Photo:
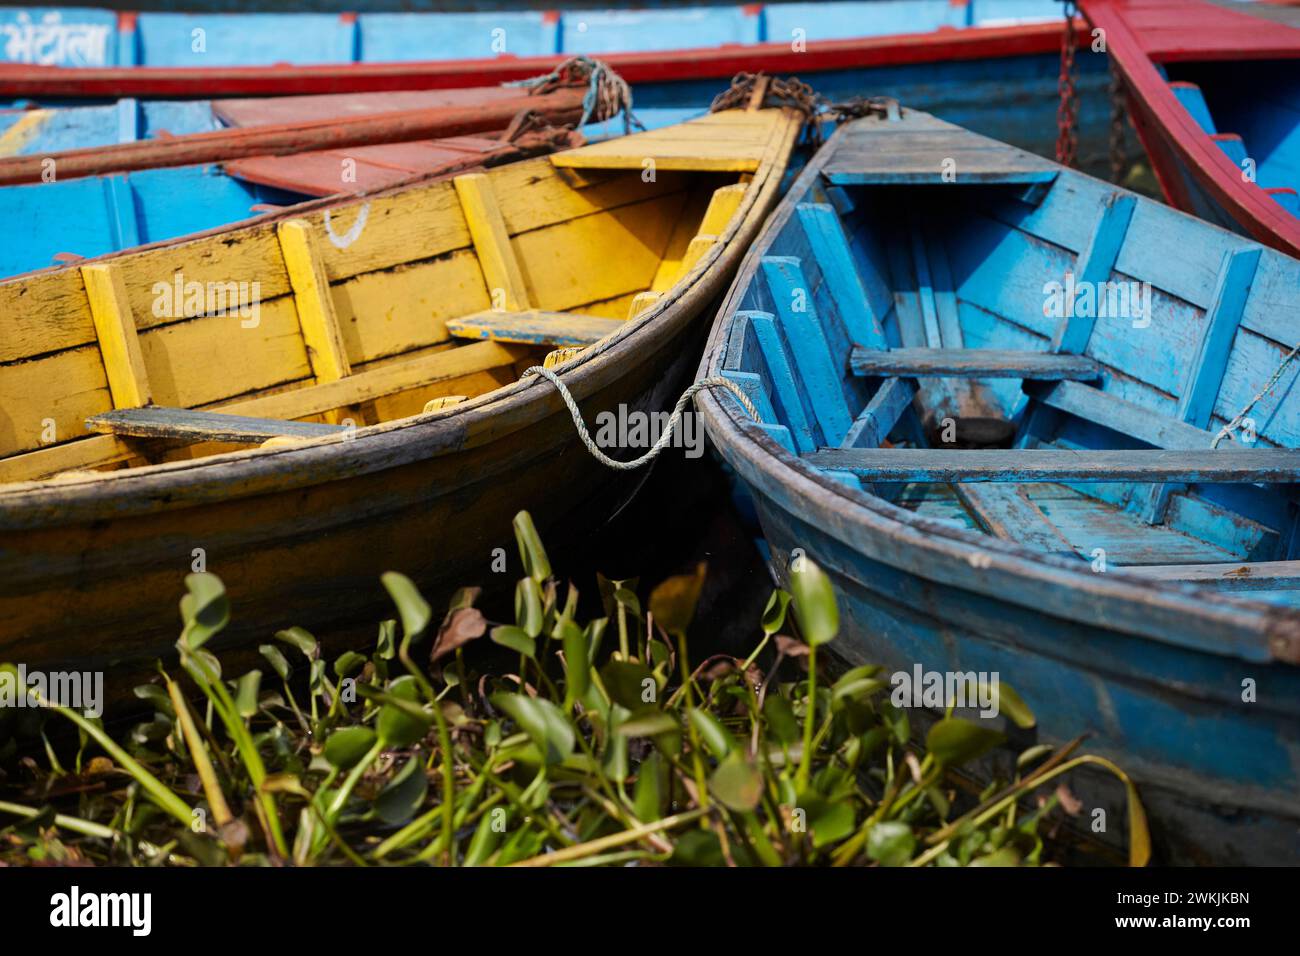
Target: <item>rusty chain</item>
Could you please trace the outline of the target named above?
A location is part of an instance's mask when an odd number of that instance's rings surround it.
[[[1058,132],[1056,147],[1056,160],[1063,165],[1074,167],[1077,161],[1078,135],[1077,131],[1078,115],[1077,68],[1075,60],[1077,41],[1075,30],[1076,4],[1071,0],[1067,0],[1064,6],[1065,19],[1063,28],[1058,83],[1059,100],[1057,116]]]

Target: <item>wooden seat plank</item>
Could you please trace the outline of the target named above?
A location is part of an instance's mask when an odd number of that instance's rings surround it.
[[[449,334],[458,338],[490,340],[531,345],[570,346],[590,345],[615,332],[624,325],[623,321],[587,315],[530,310],[513,312],[490,310],[448,321],[446,325]]]
[[[1259,563],[1236,562],[1192,565],[1153,565],[1120,567],[1115,570],[1155,580],[1191,583],[1228,591],[1243,591],[1300,588],[1300,560],[1287,560]]]
[[[1059,481],[1098,482],[1131,481],[1170,481],[1220,483],[1258,482],[1287,483],[1300,481],[1300,450],[1274,448],[1184,451],[1153,449],[1125,450],[1028,450],[856,449],[821,449],[804,459],[819,468],[850,471],[874,482],[998,482]]]
[[[850,367],[855,375],[871,377],[910,376],[943,376],[981,378],[1012,378],[1038,380],[1091,380],[1100,377],[1100,366],[1093,359],[1079,355],[1009,350],[906,348],[883,350],[855,345],[850,357]]]
[[[246,444],[260,444],[268,439],[277,437],[314,438],[341,433],[349,430],[344,426],[319,423],[257,418],[207,411],[157,406],[147,406],[139,408],[118,409],[88,418],[85,424],[90,431],[129,437],[175,439],[194,442],[211,441]]]

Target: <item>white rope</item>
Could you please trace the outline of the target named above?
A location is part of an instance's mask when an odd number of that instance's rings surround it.
[[[540,366],[533,366],[524,371],[522,379],[534,374],[544,377],[556,387],[570,412],[579,436],[590,453],[603,464],[615,470],[633,470],[650,462],[671,443],[674,431],[681,419],[686,406],[698,392],[708,388],[724,388],[731,392],[746,411],[754,420],[761,423],[762,418],[748,397],[737,384],[723,377],[712,377],[699,380],[687,388],[676,403],[666,428],[653,446],[639,458],[629,461],[620,461],[609,457],[594,443],[576,402],[567,388],[554,371]]]
[[[1254,406],[1258,402],[1276,385],[1290,364],[1300,351],[1299,342],[1284,358],[1273,374],[1261,390],[1218,432],[1213,440],[1211,448],[1215,450],[1225,437],[1232,438],[1234,432]]]

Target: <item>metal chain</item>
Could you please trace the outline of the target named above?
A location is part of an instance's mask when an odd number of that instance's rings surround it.
[[[1065,21],[1063,29],[1058,82],[1059,100],[1057,116],[1058,126],[1058,137],[1056,145],[1056,161],[1071,168],[1076,165],[1078,140],[1077,131],[1078,104],[1077,81],[1077,70],[1075,59],[1077,44],[1075,29],[1076,6],[1073,0],[1067,0],[1064,6]]]
[[[560,87],[586,85],[588,89],[583,101],[583,114],[578,125],[608,120],[622,113],[625,133],[646,129],[632,111],[633,93],[626,81],[602,61],[580,55],[566,59],[548,73],[534,78],[512,82],[505,85],[526,87],[533,96],[548,93]]]
[[[1111,181],[1118,185],[1122,184],[1127,168],[1127,158],[1125,146],[1125,139],[1127,115],[1127,105],[1122,76],[1114,60],[1112,58],[1110,72],[1109,93],[1111,105],[1111,112],[1109,136],[1109,152]]]
[[[750,416],[756,421],[762,423],[762,418],[748,397],[737,384],[723,377],[712,377],[699,380],[686,389],[677,402],[666,427],[658,440],[645,454],[631,461],[622,461],[608,457],[595,443],[585,423],[575,400],[564,383],[554,371],[540,366],[534,366],[526,369],[521,378],[526,378],[531,375],[541,375],[553,384],[568,408],[580,438],[589,452],[601,463],[612,469],[626,471],[637,469],[655,459],[672,442],[673,434],[683,415],[686,406],[698,392],[708,388],[723,388],[729,390]]]

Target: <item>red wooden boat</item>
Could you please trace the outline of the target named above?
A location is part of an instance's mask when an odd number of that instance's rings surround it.
[[[1130,114],[1169,203],[1297,257],[1300,252],[1300,61],[1300,8],[1275,4],[1196,0],[1082,0],[1083,11],[1095,27],[1104,30],[1108,51],[1121,72],[1129,96]]]

